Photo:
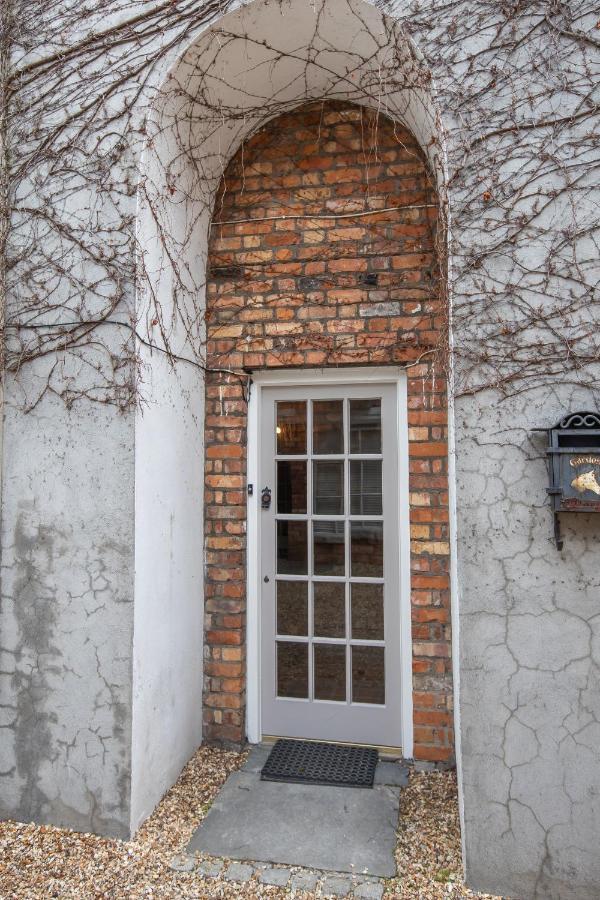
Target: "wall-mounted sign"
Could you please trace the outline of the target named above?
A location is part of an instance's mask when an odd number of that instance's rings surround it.
[[[547,491],[551,498],[554,517],[554,531],[558,549],[562,549],[563,543],[560,532],[559,512],[600,512],[600,414],[595,412],[574,412],[563,417],[555,426],[548,429],[534,429],[546,431],[548,435],[548,450],[550,485]]]
[[[596,505],[597,499],[586,500],[585,495],[590,493],[600,498],[600,455],[579,455],[569,458],[569,465],[575,470],[570,473],[574,476],[570,483],[569,488],[577,493],[568,498],[566,490],[563,498],[562,508],[580,508],[582,504],[586,506],[589,502]]]

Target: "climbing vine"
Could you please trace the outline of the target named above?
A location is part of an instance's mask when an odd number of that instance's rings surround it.
[[[445,339],[423,352],[436,354],[441,372],[454,359],[456,392],[474,392],[491,387],[506,395],[554,382],[594,385],[600,353],[597,283],[598,225],[598,10],[593,0],[467,0],[439,4],[426,0],[382,8],[377,29],[360,0],[336,0],[337,23],[358,37],[348,50],[331,43],[330,0],[312,2],[309,40],[293,43],[287,35],[227,25],[231,2],[116,0],[107,7],[97,2],[6,0],[2,8],[0,44],[0,163],[2,318],[4,369],[18,402],[31,409],[49,392],[70,405],[84,398],[127,408],[143,396],[147,354],[165,355],[173,366],[206,367],[204,303],[207,269],[198,237],[208,229],[222,174],[233,152],[265,123],[299,104],[324,96],[363,104],[397,122],[421,121],[423,146],[440,203],[435,289],[452,333],[452,355]],[[271,7],[293,15],[284,0]],[[139,222],[149,222],[150,243]],[[252,22],[252,8],[239,21]]]

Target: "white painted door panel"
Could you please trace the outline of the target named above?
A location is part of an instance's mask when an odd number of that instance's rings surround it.
[[[260,481],[259,489],[271,489],[271,507],[259,510],[260,543],[261,713],[263,734],[394,746],[401,747],[401,703],[399,529],[397,387],[392,384],[267,387],[262,390]]]

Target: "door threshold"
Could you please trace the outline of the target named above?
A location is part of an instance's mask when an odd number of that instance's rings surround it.
[[[371,748],[377,750],[382,759],[396,760],[403,759],[402,748],[383,745],[356,742],[332,740],[316,739],[301,737],[291,737],[287,735],[268,735],[264,734],[261,738],[261,743],[267,745],[273,744],[280,739],[301,740],[319,743],[332,743],[349,746],[364,747]]]

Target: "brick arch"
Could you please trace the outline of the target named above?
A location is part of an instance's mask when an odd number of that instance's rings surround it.
[[[410,365],[408,378],[414,733],[414,757],[437,761],[448,760],[453,754],[449,568],[446,382],[436,373],[430,350],[445,339],[447,323],[442,306],[435,241],[438,206],[434,184],[422,151],[408,130],[371,110],[344,102],[319,102],[303,106],[276,119],[241,146],[224,173],[216,201],[210,237],[207,288],[207,362],[206,397],[205,658],[204,733],[206,740],[239,745],[245,734],[245,645],[246,405],[244,379],[232,373],[275,367],[321,367],[345,365]]]

